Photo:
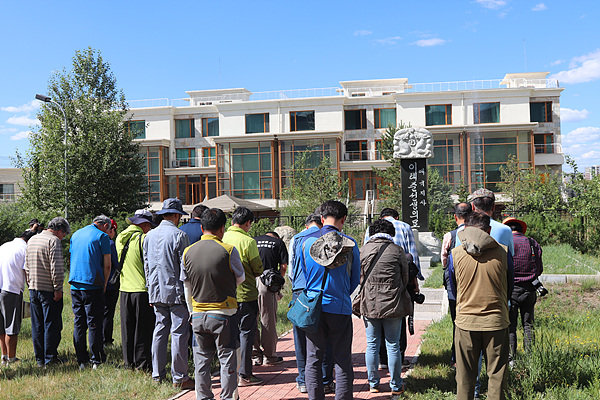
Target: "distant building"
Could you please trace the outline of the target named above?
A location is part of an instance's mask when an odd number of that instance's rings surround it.
[[[20,185],[23,181],[21,174],[21,169],[15,168],[0,168],[0,202],[10,201],[14,201],[21,192]]]
[[[484,186],[496,191],[500,180],[500,168],[507,163],[509,155],[515,155],[523,167],[546,166],[556,172],[561,171],[564,160],[561,145],[560,112],[560,89],[557,81],[546,79],[548,72],[507,74],[502,80],[472,81],[437,83],[409,83],[407,78],[340,82],[340,87],[251,93],[245,89],[199,90],[186,92],[189,98],[174,100],[143,100],[130,102],[130,128],[135,131],[147,161],[148,201],[156,204],[169,197],[179,197],[186,204],[196,204],[204,199],[226,194],[255,201],[275,208],[282,189],[290,182],[290,167],[300,152],[313,151],[315,164],[322,156],[329,156],[336,171],[350,182],[350,197],[363,201],[368,189],[376,192],[380,182],[371,167],[387,167],[379,152],[382,134],[389,125],[404,124],[428,129],[434,136],[434,158],[428,160],[429,165],[437,168],[446,181],[455,186],[463,179],[471,189]]]
[[[585,170],[585,179],[590,180],[596,175],[599,175],[600,173],[600,165],[596,165],[594,166],[586,167]]]

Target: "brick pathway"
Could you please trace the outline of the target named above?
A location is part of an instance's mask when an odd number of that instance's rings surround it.
[[[253,366],[253,374],[265,380],[264,385],[239,388],[239,395],[241,400],[262,399],[275,399],[279,400],[290,399],[307,399],[308,395],[297,392],[295,379],[297,375],[294,350],[293,336],[291,332],[278,340],[277,353],[286,360],[281,364],[273,366]],[[389,383],[389,375],[387,370],[380,371],[382,392],[373,394],[369,393],[369,386],[367,382],[367,373],[364,354],[366,349],[366,338],[364,324],[361,319],[353,318],[353,324],[354,334],[353,338],[354,388],[354,399],[389,399],[390,394]],[[422,335],[431,321],[427,320],[414,320],[415,335],[408,337],[408,343],[406,355],[410,360],[416,356],[420,346]],[[195,391],[187,391],[178,396],[178,400],[195,400]],[[216,399],[220,390],[219,377],[214,377],[213,382],[213,391]],[[334,394],[329,394],[328,398],[333,398]]]

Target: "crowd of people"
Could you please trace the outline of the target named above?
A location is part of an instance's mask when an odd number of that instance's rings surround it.
[[[311,399],[324,399],[325,394],[334,392],[337,400],[353,399],[352,313],[363,318],[367,340],[365,356],[370,392],[381,391],[379,369],[389,368],[391,399],[399,398],[407,388],[400,373],[406,365],[407,319],[413,316],[415,294],[419,293],[418,280],[423,280],[416,243],[410,226],[400,220],[397,210],[385,208],[367,231],[361,249],[356,240],[342,232],[349,211],[341,201],[327,201],[305,219],[305,229],[292,238],[288,248],[275,231],[254,238],[248,235],[255,218],[250,209],[241,206],[233,212],[230,227],[222,209],[195,206],[189,222],[179,227],[184,211],[180,199],[170,198],[156,214],[163,218],[158,225],[148,210],[138,210],[127,219],[128,227],[117,235],[117,222],[101,214],[71,236],[69,279],[74,320],[73,342],[79,369],[96,369],[106,361],[105,347],[112,345],[116,303],[120,301],[121,338],[124,367],[147,371],[155,382],[166,381],[169,335],[172,385],[181,389],[195,389],[198,400],[214,398],[211,386],[211,364],[216,357],[220,363],[221,399],[238,399],[237,388],[265,383],[253,370],[254,366],[279,364],[285,360],[277,354],[276,314],[283,277],[287,275],[292,285],[292,302],[304,293],[309,298],[322,296],[320,317],[315,332],[293,327],[297,371],[296,388]],[[458,203],[454,211],[458,228],[443,237],[442,260],[454,330],[451,363],[456,366],[457,399],[471,399],[479,397],[478,376],[484,356],[489,378],[488,399],[502,399],[506,384],[506,371],[516,352],[516,329],[519,310],[525,330],[525,350],[533,340],[534,308],[542,266],[540,245],[524,236],[526,223],[510,217],[502,224],[490,218],[496,201],[492,192],[481,188],[470,196],[469,203]],[[64,363],[58,353],[62,327],[64,268],[61,241],[72,232],[67,220],[55,217],[44,230],[37,220],[18,238],[0,246],[0,334],[3,364],[17,363],[16,350],[21,323],[25,282],[29,288],[33,348],[38,367]],[[194,359],[195,371],[191,377],[188,370],[189,346]]]

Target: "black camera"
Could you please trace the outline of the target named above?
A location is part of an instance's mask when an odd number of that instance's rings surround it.
[[[425,295],[421,293],[409,292],[412,301],[418,304],[423,304],[425,300]]]
[[[537,278],[531,282],[532,284],[536,290],[539,297],[542,297],[549,293],[548,292],[548,291]]]

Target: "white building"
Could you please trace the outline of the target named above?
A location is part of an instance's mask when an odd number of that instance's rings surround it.
[[[0,168],[0,202],[7,201],[14,201],[21,193],[20,185],[24,182],[23,181],[21,173],[21,169],[17,168]]]
[[[592,180],[595,175],[599,175],[600,173],[600,165],[593,165],[595,166],[586,167],[585,170],[585,179],[590,180]]]
[[[501,168],[511,154],[517,156],[523,167],[545,166],[560,172],[564,159],[561,148],[560,113],[559,98],[562,90],[556,81],[546,79],[548,72],[507,74],[502,80],[410,84],[406,78],[340,82],[340,87],[253,93],[245,89],[203,90],[186,92],[189,98],[132,101],[130,128],[136,131],[148,162],[149,202],[159,202],[168,197],[179,197],[186,204],[196,204],[204,199],[226,194],[257,201],[275,207],[281,190],[289,181],[289,168],[298,154],[306,150],[314,151],[315,161],[327,154],[341,175],[349,179],[352,197],[360,201],[369,189],[377,191],[378,179],[371,167],[386,167],[378,152],[381,135],[389,125],[403,124],[428,128],[434,135],[435,157],[428,160],[429,165],[436,167],[449,183],[456,185],[463,179],[471,189],[483,186],[497,191]]]

